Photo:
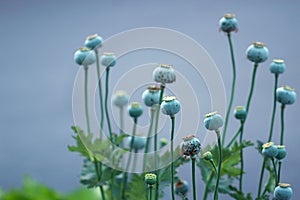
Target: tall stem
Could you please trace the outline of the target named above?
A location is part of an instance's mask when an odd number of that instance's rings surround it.
[[[107,123],[109,132],[110,140],[113,144],[114,143],[112,135],[112,132],[110,120],[108,108],[108,101],[109,85],[109,75],[110,67],[106,67],[106,80],[105,95],[105,111]]]
[[[244,167],[243,151],[243,149],[241,146],[240,153],[241,164],[240,166],[241,168],[239,180],[239,191],[242,192],[243,177]],[[242,121],[241,120],[241,125],[240,140],[240,145],[242,145],[243,139],[243,128],[244,126]]]
[[[215,131],[217,135],[218,144],[219,152],[219,156],[218,171],[216,185],[214,195],[214,200],[218,200],[218,189],[220,177],[222,164],[222,147],[221,140],[220,131],[218,130]]]
[[[122,134],[124,129],[124,106],[121,106],[120,109],[120,134]]]
[[[281,172],[282,161],[280,160],[279,159],[278,166],[278,173],[277,171],[278,174],[277,178],[278,184],[280,182],[280,178]]]
[[[150,112],[151,110],[150,119],[150,123],[148,131],[146,143],[144,151],[143,169],[144,171],[146,167],[147,154],[149,151],[149,147],[150,139],[151,139],[150,137],[152,132],[153,126],[154,116],[156,108],[156,105],[155,105],[151,107]]]
[[[102,86],[100,71],[100,67],[99,60],[98,50],[96,49],[94,50],[96,54],[96,66],[97,70],[98,84],[99,97],[100,107],[100,138],[102,138],[103,129],[104,115],[103,101]]]
[[[213,179],[213,172],[211,171],[210,175],[209,173],[209,178],[207,182],[206,182],[203,198],[201,199],[206,200],[207,199],[208,193],[209,188],[211,183]]]
[[[132,170],[134,172],[136,168],[137,161],[137,157],[138,149],[134,149],[134,154],[135,152],[134,157]]]
[[[102,174],[102,163],[100,162],[98,167],[98,162],[96,161],[94,161],[95,169],[97,177],[98,182],[102,181],[101,180]],[[99,186],[101,196],[102,198],[102,200],[106,200],[105,193],[104,195],[104,190],[102,185]]]
[[[273,132],[274,122],[276,110],[276,101],[277,97],[276,96],[276,92],[278,85],[278,74],[275,74],[275,81],[273,93],[273,108],[271,120],[270,130],[269,135],[268,141],[269,143],[272,139]]]
[[[283,145],[284,135],[284,114],[285,104],[282,104],[281,107],[281,130],[280,141],[280,145]]]
[[[131,152],[133,148],[134,140],[136,132],[137,120],[137,118],[134,118],[134,123],[132,133],[130,145],[130,150],[129,150],[130,152],[126,167],[124,174],[123,184],[122,191],[122,199],[125,199],[125,193],[126,187],[128,176],[128,172],[131,161]]]
[[[240,134],[242,127],[240,126],[236,133],[235,133],[233,137],[230,141],[226,146],[226,148],[229,148],[231,146],[238,136]]]
[[[152,200],[152,186],[149,187],[150,199],[148,200]]]
[[[160,183],[159,176],[159,170],[157,170],[157,158],[158,140],[158,126],[160,110],[160,106],[163,100],[163,96],[165,88],[165,85],[163,84],[161,84],[160,96],[159,101],[159,105],[157,105],[156,114],[155,122],[154,133],[154,159],[155,173],[157,176],[157,181],[155,193],[155,200],[158,200],[159,196],[159,181]]]
[[[263,179],[264,171],[266,163],[266,159],[264,156],[264,158],[261,170],[259,182],[258,191],[257,198],[259,198],[261,194],[261,191]]]
[[[88,67],[86,64],[84,67],[84,87],[85,103],[85,113],[86,121],[87,129],[87,133],[90,133],[91,132],[90,127],[89,113],[88,108]]]
[[[175,121],[175,116],[171,116],[172,127],[171,128],[171,148],[170,152],[171,156],[171,188],[172,196],[172,200],[175,200],[174,185],[174,166],[173,159],[174,161],[173,154],[174,152],[173,147],[174,149],[173,144],[174,137]]]
[[[277,187],[278,183],[277,172],[275,161],[274,158],[271,158],[272,163],[275,177],[276,185]]]
[[[229,41],[231,57],[232,65],[233,74],[232,81],[231,91],[230,100],[227,108],[225,121],[224,125],[222,141],[222,146],[223,146],[225,142],[225,138],[228,124],[229,119],[229,115],[230,115],[233,102],[235,90],[236,74],[236,69],[234,55],[233,47],[231,38],[231,34],[229,32],[228,34],[228,41]]]
[[[192,175],[193,189],[193,200],[197,200],[196,197],[196,188],[195,173],[195,161],[197,160],[192,158]]]
[[[248,97],[246,107],[247,114],[248,113],[250,106],[251,100],[253,93],[255,83],[255,79],[258,66],[258,63],[255,63],[254,66],[252,76],[250,91]]]

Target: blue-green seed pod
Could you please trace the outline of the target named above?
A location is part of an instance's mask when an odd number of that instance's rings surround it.
[[[164,114],[171,116],[173,116],[180,111],[181,105],[179,101],[178,100],[177,101],[175,96],[168,96],[163,98],[163,101],[161,105],[161,109]]]
[[[143,91],[142,98],[146,106],[151,107],[154,105],[158,104],[159,103],[160,93],[160,86],[152,85],[153,86],[149,86],[144,92]]]
[[[144,148],[146,144],[146,137],[138,136],[134,136],[133,145],[133,149],[139,150]],[[129,139],[129,144],[130,144],[133,137],[131,136]]]
[[[118,91],[117,91],[113,94],[112,99],[113,104],[118,107],[121,107],[119,108],[126,106],[129,102],[129,97],[127,93],[125,92],[127,91],[120,90]]]
[[[115,66],[116,62],[116,55],[115,57],[114,53],[105,53],[101,56],[100,61],[101,59],[101,64],[106,67],[111,67]]]
[[[161,64],[153,71],[153,79],[157,82],[162,84],[171,83],[175,82],[176,80],[176,75],[174,70],[172,66],[171,65]]]
[[[281,103],[286,105],[293,104],[295,101],[297,96],[294,90],[294,88],[287,86],[282,86],[284,87],[277,88],[276,93],[277,101]]]
[[[183,180],[180,180],[174,184],[174,190],[176,194],[181,194],[185,195],[188,191],[189,186],[187,181]]]
[[[275,188],[274,192],[274,196],[276,200],[290,200],[292,196],[293,192],[290,184],[284,183],[279,183],[277,187]]]
[[[286,154],[286,149],[284,145],[278,145],[276,146],[278,150],[278,154],[274,157],[278,160],[281,160],[285,158],[287,153]]]
[[[141,105],[139,104],[141,103],[135,102],[131,103],[128,107],[128,112],[131,117],[136,118],[137,118],[142,115],[143,111],[143,109]]]
[[[183,141],[181,144],[181,148],[180,155],[186,157],[191,157],[193,159],[197,158],[196,157],[199,153],[201,149],[201,144],[199,140],[194,136],[196,135],[192,135],[188,136],[183,138],[182,137]]]
[[[103,39],[99,36],[97,35],[99,34],[93,34],[95,35],[88,36],[85,41],[85,46],[88,48],[93,49],[91,50],[99,48],[102,44],[103,43]]]
[[[82,48],[80,48],[75,52],[74,57],[75,62],[79,65],[83,65],[85,66],[93,64],[96,60],[96,57],[95,52],[88,48],[84,47]]]
[[[157,180],[157,178],[156,174],[150,173],[149,173],[145,175],[145,180],[146,184],[147,184],[151,186],[155,184],[156,184]]]
[[[237,119],[241,120],[245,120],[247,116],[247,111],[245,107],[243,106],[237,106],[236,108],[235,106],[234,113],[234,117]]]
[[[262,153],[265,157],[272,158],[276,157],[277,153],[278,155],[278,150],[276,146],[275,146],[273,142],[269,142],[267,143],[266,143],[262,146],[263,150],[262,148]]]
[[[219,26],[221,31],[228,33],[233,31],[237,31],[238,30],[237,26],[238,28],[238,21],[236,19],[234,14],[225,14],[221,19],[219,22]]]
[[[169,140],[165,138],[161,138],[160,141],[160,148],[163,148],[165,146],[170,142],[167,141]]]
[[[285,65],[284,60],[278,59],[274,59],[272,63],[270,64],[269,68],[271,73],[279,75],[277,74],[281,74],[285,72],[285,67],[286,69]]]
[[[209,113],[205,115],[204,123],[205,127],[209,130],[218,130],[219,128],[223,126],[224,122],[223,117],[220,115],[216,113],[218,112],[211,112],[213,113]]]
[[[264,43],[259,42],[255,42],[247,48],[246,53],[248,59],[253,62],[257,64],[266,61],[269,55],[269,51],[266,47]]]

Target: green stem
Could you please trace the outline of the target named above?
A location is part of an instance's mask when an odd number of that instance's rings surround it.
[[[230,100],[227,108],[225,121],[224,125],[222,141],[222,146],[224,146],[226,133],[229,119],[229,115],[230,115],[233,102],[235,90],[236,74],[236,69],[234,55],[233,47],[231,38],[231,34],[229,32],[228,34],[228,39],[230,47],[231,58],[232,64],[233,73],[232,82],[231,91]]]
[[[244,167],[243,151],[243,149],[241,146],[240,152],[240,160],[241,164],[240,166],[241,168],[239,180],[239,191],[242,192],[243,177]],[[242,147],[243,137],[243,123],[241,120],[241,125],[240,140],[240,144]]]
[[[137,161],[137,157],[138,149],[134,149],[134,154],[135,152],[134,157],[132,170],[134,172],[136,168]]]
[[[281,169],[282,165],[282,161],[279,160],[278,165],[278,177],[277,180],[279,184],[280,181]]]
[[[125,199],[125,193],[126,187],[128,176],[128,172],[131,161],[131,154],[130,152],[129,156],[126,166],[126,168],[124,174],[123,184],[122,191],[122,199]],[[130,147],[129,151],[131,152],[133,148],[134,140],[136,132],[137,120],[137,118],[134,118],[134,123],[132,133],[130,145]]]
[[[271,120],[270,130],[269,135],[268,141],[269,143],[272,139],[273,132],[274,122],[276,110],[276,92],[278,85],[278,74],[275,74],[275,81],[273,93],[273,108]]]
[[[120,108],[120,134],[125,133],[123,132],[124,128],[124,108],[122,105]]]
[[[94,162],[96,174],[98,182],[102,181],[101,180],[102,174],[102,164],[100,161],[99,165],[101,166],[98,166],[98,162],[96,161]],[[102,199],[103,200],[107,199],[106,198],[104,192],[103,186],[101,185],[99,185],[100,192]]]
[[[277,186],[278,185],[277,172],[276,166],[274,158],[271,158],[272,163],[275,177],[276,185]]]
[[[174,161],[173,154],[174,152],[173,147],[174,149],[173,144],[174,137],[175,121],[175,116],[171,116],[172,127],[171,128],[171,148],[170,152],[171,156],[171,188],[172,196],[172,200],[175,200],[174,185],[174,166],[173,159]]]
[[[280,141],[280,145],[283,145],[284,135],[284,114],[285,104],[282,104],[281,107],[281,132]]]
[[[206,184],[204,193],[203,198],[203,200],[206,200],[208,195],[208,191],[211,183],[213,179],[213,173],[212,170],[209,176],[209,178]]]
[[[217,168],[212,158],[209,162],[210,162],[214,169],[215,174],[217,174]]]
[[[107,67],[106,70],[106,80],[105,95],[105,111],[107,122],[109,132],[110,140],[113,144],[114,143],[112,135],[112,131],[111,126],[109,115],[108,106],[108,101],[109,85],[109,75],[110,67]]]
[[[229,148],[233,143],[236,139],[240,133],[242,128],[242,126],[240,126],[236,133],[235,133],[233,137],[227,145],[226,148]]]
[[[261,170],[259,182],[258,191],[257,198],[259,198],[261,194],[261,191],[263,179],[264,172],[266,163],[266,158],[264,158]]]
[[[150,186],[149,189],[150,196],[150,200],[152,200],[152,186]]]
[[[193,200],[196,200],[196,186],[195,175],[196,177],[195,172],[195,163],[196,159],[192,159],[192,176],[193,190]]]
[[[150,119],[150,123],[148,131],[146,143],[144,151],[143,169],[144,171],[146,167],[147,154],[149,151],[149,147],[150,139],[152,138],[150,138],[153,127],[154,116],[156,108],[156,105],[155,105],[153,106],[152,106],[150,110],[151,110]]]
[[[255,79],[258,66],[258,63],[255,63],[254,66],[252,76],[250,91],[248,97],[246,107],[247,114],[248,113],[250,106],[250,104],[253,93],[255,83]],[[246,122],[246,119],[245,120]]]
[[[218,144],[219,154],[219,156],[218,171],[216,185],[214,195],[214,200],[218,200],[218,189],[220,177],[222,164],[222,147],[221,140],[220,131],[218,130],[215,131],[217,135]]]
[[[90,127],[89,113],[88,108],[88,67],[86,64],[84,67],[84,87],[85,103],[85,113],[86,119],[87,129],[87,133],[90,133],[91,132]]]
[[[96,54],[96,66],[97,70],[98,84],[99,95],[100,107],[100,138],[102,138],[103,129],[104,115],[103,100],[102,87],[100,71],[99,59],[98,50],[96,49],[94,50]]]
[[[159,170],[157,170],[157,158],[158,140],[158,126],[160,110],[160,106],[163,100],[163,96],[165,88],[165,85],[163,84],[161,84],[160,95],[159,101],[159,105],[157,105],[156,114],[155,122],[154,133],[154,159],[155,173],[157,176],[157,181],[155,193],[155,200],[158,200],[159,196]]]

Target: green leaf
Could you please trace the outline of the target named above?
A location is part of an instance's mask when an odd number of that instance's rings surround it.
[[[133,174],[132,177],[131,181],[129,183],[129,188],[130,189],[126,190],[125,196],[126,194],[126,199],[135,200],[141,200],[146,199],[147,191],[147,186],[144,180],[144,175]]]

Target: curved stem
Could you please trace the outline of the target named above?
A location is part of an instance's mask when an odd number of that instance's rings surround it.
[[[243,175],[244,169],[243,151],[243,149],[241,146],[240,153],[240,159],[241,165],[240,166],[241,168],[239,180],[239,191],[242,192]],[[243,139],[243,122],[241,122],[241,126],[240,139],[240,145],[242,145]]]
[[[100,109],[100,138],[102,138],[103,129],[104,115],[103,101],[102,86],[100,71],[100,67],[99,60],[98,50],[96,49],[94,50],[96,54],[96,66],[97,70],[98,84],[99,97]]]
[[[107,123],[109,132],[110,140],[113,144],[114,143],[112,135],[112,131],[111,126],[109,115],[108,108],[108,101],[109,85],[109,75],[110,67],[107,67],[106,70],[106,79],[105,94],[105,111]]]
[[[259,182],[258,191],[257,198],[259,198],[261,194],[261,191],[263,179],[264,172],[266,163],[266,158],[264,158],[261,170]]]
[[[154,116],[156,108],[155,110],[155,106],[157,105],[155,105],[151,107],[150,112],[151,110],[150,119],[150,123],[148,131],[146,143],[144,151],[143,169],[144,170],[145,170],[147,157],[147,153],[149,152],[149,147],[150,139],[152,138],[150,138],[153,127]]]
[[[174,149],[173,144],[174,135],[175,123],[175,116],[171,116],[172,127],[171,130],[171,148],[170,152],[171,156],[171,188],[172,196],[172,200],[175,200],[174,185],[174,166],[173,159],[174,161],[173,154],[174,152],[173,147]]]
[[[273,132],[274,122],[276,110],[276,92],[278,85],[278,74],[275,74],[275,81],[273,93],[273,108],[271,120],[270,130],[269,134],[268,141],[269,143],[272,139]]]
[[[280,145],[283,145],[284,135],[284,114],[285,104],[282,104],[281,107],[281,132],[280,141]]]
[[[122,191],[122,199],[125,199],[125,193],[126,187],[128,176],[128,172],[131,161],[131,156],[132,156],[130,152],[129,156],[126,166],[126,168],[124,174],[123,184]],[[130,145],[130,147],[129,151],[131,152],[133,148],[134,140],[136,132],[137,120],[137,118],[134,118],[134,123],[132,133]]]
[[[229,148],[231,146],[238,136],[240,134],[242,127],[240,126],[236,133],[235,133],[233,137],[230,141],[226,146],[226,148]]]
[[[219,156],[218,171],[216,185],[214,195],[214,200],[218,200],[218,189],[220,177],[222,164],[222,149],[221,140],[220,131],[218,130],[215,131],[217,135],[218,144],[219,154]]]
[[[278,174],[277,178],[278,184],[280,182],[280,178],[281,172],[282,161],[280,160],[279,159],[278,166]]]
[[[120,134],[125,133],[123,132],[124,128],[124,108],[122,105],[120,108]]]
[[[258,67],[258,63],[255,63],[254,66],[252,74],[252,77],[250,90],[247,101],[246,108],[247,113],[248,113],[250,106],[250,104],[253,93],[255,82],[256,72]],[[246,119],[245,120],[246,122]]]
[[[213,172],[211,172],[209,176],[209,178],[206,184],[203,197],[203,200],[206,200],[208,195],[208,191],[211,183],[213,179]]]
[[[214,169],[215,174],[217,175],[217,168],[212,158],[210,161],[210,162]]]
[[[157,170],[157,157],[158,139],[158,126],[160,110],[160,106],[163,100],[163,96],[165,88],[165,85],[161,84],[160,95],[159,101],[159,105],[157,105],[156,114],[155,122],[154,135],[154,159],[155,173],[157,176],[157,181],[155,193],[155,200],[158,200],[159,196],[159,170]]]
[[[271,158],[272,163],[275,177],[276,185],[277,186],[278,185],[277,172],[276,166],[274,158]]]
[[[193,190],[193,200],[196,200],[196,188],[195,173],[195,163],[196,159],[192,159],[192,176]]]
[[[85,113],[87,128],[87,133],[89,134],[91,132],[90,127],[89,113],[88,108],[88,67],[86,64],[84,67],[84,88],[85,104]]]
[[[234,55],[233,47],[231,38],[231,34],[229,32],[228,34],[228,39],[230,47],[231,58],[232,64],[233,73],[232,82],[231,91],[230,100],[227,108],[225,121],[224,125],[222,141],[222,146],[223,146],[225,142],[225,138],[228,124],[229,119],[229,115],[230,115],[233,102],[235,90],[236,74],[236,69]]]

